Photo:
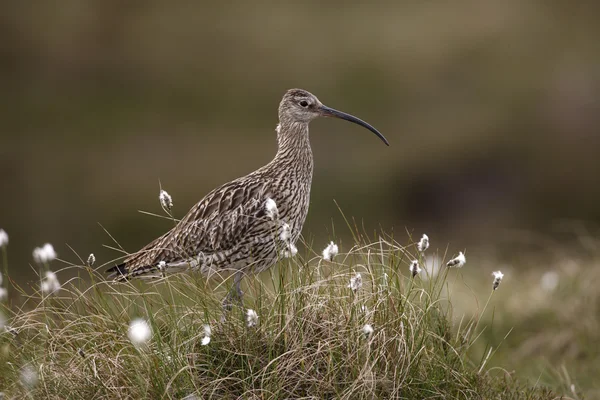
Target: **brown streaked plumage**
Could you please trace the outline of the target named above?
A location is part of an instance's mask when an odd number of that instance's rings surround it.
[[[137,277],[161,277],[166,273],[181,271],[188,269],[197,270],[204,274],[234,272],[237,292],[241,297],[240,283],[244,274],[260,272],[272,266],[285,250],[299,238],[308,211],[313,169],[313,159],[309,139],[309,122],[319,116],[336,117],[356,123],[369,129],[388,145],[387,140],[372,126],[357,118],[325,106],[312,93],[299,89],[291,89],[284,96],[279,107],[279,123],[277,127],[278,151],[271,162],[246,176],[236,179],[213,190],[197,203],[175,227],[137,252],[127,257],[122,264],[108,270],[110,279],[121,280]],[[266,202],[269,198],[274,200],[277,206],[279,218],[273,221],[266,213]],[[289,238],[281,238],[285,223],[289,226]]]

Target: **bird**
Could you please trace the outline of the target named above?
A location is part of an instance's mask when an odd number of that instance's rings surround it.
[[[276,127],[278,147],[275,157],[267,164],[253,172],[217,187],[191,208],[187,214],[170,230],[138,251],[127,256],[121,263],[107,270],[108,278],[114,281],[121,281],[133,278],[159,278],[171,273],[186,271],[200,271],[203,275],[222,274],[234,274],[234,284],[230,293],[231,297],[242,298],[241,282],[247,274],[258,273],[269,268],[283,257],[293,255],[308,212],[313,171],[313,158],[309,137],[309,123],[318,117],[329,117],[341,119],[357,124],[371,131],[389,147],[389,142],[379,131],[366,122],[354,116],[326,106],[314,95],[304,89],[290,89],[284,95],[278,107],[279,122]]]

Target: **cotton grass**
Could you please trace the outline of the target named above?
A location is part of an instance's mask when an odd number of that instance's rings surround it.
[[[5,230],[1,229],[0,230],[0,248],[6,247],[8,245],[9,241],[9,237]]]
[[[49,243],[47,243],[42,246],[34,249],[33,252],[33,257],[35,261],[40,264],[46,264],[56,259],[57,255],[53,246]]]
[[[446,272],[426,280],[415,280],[406,264],[405,248],[397,243],[380,241],[373,243],[354,243],[344,258],[336,263],[323,263],[322,257],[279,262],[259,278],[247,277],[243,302],[224,310],[221,302],[229,286],[197,274],[170,275],[149,283],[135,281],[120,283],[107,282],[91,268],[71,267],[60,272],[66,276],[89,274],[91,279],[72,279],[48,301],[37,292],[32,295],[31,308],[10,315],[11,334],[0,334],[0,342],[9,344],[11,350],[0,369],[13,398],[84,398],[92,393],[98,398],[184,398],[192,393],[199,398],[261,398],[268,392],[270,398],[456,398],[468,393],[485,398],[513,392],[504,380],[497,384],[469,361],[463,341],[464,331],[455,332],[447,317],[447,300],[442,301],[440,288],[446,286]],[[28,361],[39,374],[39,382],[30,389],[19,383],[19,366]],[[452,376],[442,386],[436,377]],[[469,338],[478,337],[479,330],[472,328]],[[131,313],[148,317],[130,320]],[[307,254],[319,253],[308,246]]]
[[[149,342],[152,335],[152,331],[150,326],[146,320],[139,318],[131,321],[128,331],[128,337],[132,344],[136,346],[140,346],[144,345]]]

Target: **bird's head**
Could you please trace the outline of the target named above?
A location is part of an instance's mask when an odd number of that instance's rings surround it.
[[[379,137],[385,144],[389,146],[388,142],[382,134],[372,126],[366,122],[349,114],[333,109],[322,104],[316,96],[305,90],[299,89],[290,89],[284,95],[279,107],[279,118],[281,123],[292,122],[308,123],[319,116],[343,119],[357,124],[362,126],[369,130]]]

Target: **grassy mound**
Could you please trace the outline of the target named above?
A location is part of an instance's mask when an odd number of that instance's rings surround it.
[[[475,341],[481,341],[479,319],[463,320],[456,327],[451,324],[452,307],[446,294],[456,272],[446,267],[425,269],[413,277],[408,267],[415,258],[422,267],[432,262],[412,246],[403,247],[391,239],[367,244],[358,243],[330,261],[308,256],[281,260],[271,271],[245,279],[244,304],[224,312],[221,303],[231,279],[209,279],[194,273],[170,276],[150,284],[138,281],[113,285],[89,267],[73,266],[57,271],[58,277],[77,275],[51,295],[39,291],[26,295],[24,290],[16,288],[26,300],[19,306],[0,305],[7,326],[0,335],[0,389],[8,398],[93,399],[149,398],[186,399],[256,398],[267,399],[292,398],[458,398],[547,399],[556,398],[548,390],[519,385],[508,373],[491,376],[485,368],[490,352],[476,361],[468,355]],[[130,322],[139,317],[148,323],[151,334],[148,340],[131,340]],[[257,313],[258,320],[247,318],[250,309]],[[349,282],[361,274],[362,285]]]

